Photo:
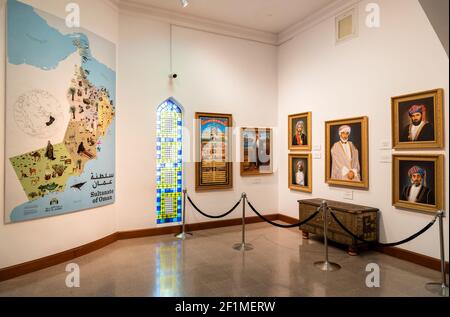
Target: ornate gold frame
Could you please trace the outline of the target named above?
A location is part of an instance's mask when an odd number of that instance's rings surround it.
[[[289,173],[288,182],[288,186],[291,190],[295,190],[310,193],[312,193],[312,186],[313,182],[312,175],[312,155],[309,153],[298,153],[294,154],[289,154],[288,159],[288,166],[289,170],[288,175]],[[292,184],[291,180],[292,180],[293,175],[292,174],[292,160],[295,158],[303,158],[307,159],[308,163],[308,186],[303,186]]]
[[[368,117],[367,116],[352,118],[329,121],[325,122],[326,147],[325,170],[325,175],[326,183],[332,185],[355,188],[365,189],[369,189],[369,158],[368,121]],[[354,124],[355,123],[361,123],[361,143],[362,149],[358,149],[361,151],[361,160],[360,164],[363,177],[362,181],[358,182],[331,179],[331,155],[330,132],[330,127],[336,125]]]
[[[231,114],[210,113],[196,112],[195,117],[196,132],[195,137],[197,142],[196,147],[195,177],[196,187],[196,191],[220,190],[221,189],[231,189],[233,186],[233,178],[232,145],[232,136],[233,118]],[[200,128],[199,121],[200,117],[223,118],[227,118],[229,122],[227,137],[228,142],[226,152],[227,150],[227,161],[226,163],[227,177],[228,175],[226,184],[220,185],[209,185],[201,184],[200,180],[201,166],[201,141]]]
[[[306,112],[304,113],[288,115],[288,149],[292,151],[310,151],[312,147],[312,113],[310,112]],[[292,141],[293,137],[292,132],[292,120],[294,119],[301,118],[306,116],[307,120],[307,134],[308,144],[306,145],[292,145]]]
[[[393,179],[392,188],[392,205],[398,208],[410,209],[412,210],[433,213],[443,208],[444,204],[444,155],[438,154],[433,155],[411,154],[402,154],[404,155],[395,154],[393,156],[392,181]],[[400,200],[400,192],[399,187],[400,183],[399,172],[400,161],[425,161],[429,162],[431,161],[435,163],[435,206],[424,204],[411,202]]]
[[[392,126],[392,145],[394,149],[418,149],[441,148],[444,146],[443,110],[443,101],[444,89],[435,89],[427,91],[404,95],[391,98]],[[417,99],[421,99],[433,96],[435,100],[434,109],[434,123],[435,141],[420,141],[400,142],[398,108],[400,102],[405,102]]]

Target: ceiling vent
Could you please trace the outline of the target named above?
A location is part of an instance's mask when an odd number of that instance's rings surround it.
[[[353,9],[348,10],[341,14],[336,17],[336,44],[346,40],[353,38],[357,36],[358,29],[357,16],[357,11],[356,7],[352,8]]]

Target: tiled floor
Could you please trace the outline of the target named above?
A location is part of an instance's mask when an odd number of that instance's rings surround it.
[[[79,265],[81,272],[81,288],[67,288],[65,282],[67,276],[66,263],[0,283],[0,296],[201,296],[255,296],[260,297],[283,296],[434,296],[423,287],[427,282],[439,280],[440,274],[435,271],[376,252],[366,252],[356,257],[351,257],[343,250],[330,247],[330,260],[342,264],[342,270],[335,272],[324,273],[315,268],[313,262],[323,260],[323,245],[318,239],[302,240],[300,232],[295,229],[282,229],[261,223],[246,226],[248,241],[254,245],[255,249],[246,253],[233,250],[232,245],[241,239],[240,227],[231,227],[194,232],[194,237],[183,242],[171,236],[163,236],[119,241],[107,247],[71,261]],[[367,288],[365,282],[368,273],[365,269],[368,263],[377,263],[381,269],[380,288]]]

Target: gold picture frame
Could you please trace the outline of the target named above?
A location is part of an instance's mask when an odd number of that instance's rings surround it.
[[[312,193],[312,185],[313,181],[312,176],[312,155],[309,153],[298,153],[294,154],[289,154],[288,164],[289,170],[288,187],[292,190],[300,191],[308,193]],[[304,171],[306,167],[307,171]],[[294,169],[297,171],[294,173]]]
[[[209,113],[197,112],[195,114],[197,147],[196,148],[195,178],[196,184],[196,191],[200,191],[230,189],[233,187],[232,136],[233,118],[231,114]]]
[[[392,194],[392,203],[394,207],[432,213],[443,209],[444,204],[444,155],[438,154],[395,154],[393,157],[393,167],[392,171],[393,175]],[[413,187],[412,181],[420,182],[420,190],[413,192],[412,188]],[[418,175],[420,179],[412,179]]]
[[[304,112],[306,113],[294,114],[288,116],[288,149],[292,151],[310,151],[312,147],[312,112]],[[298,123],[300,126],[300,122],[303,122],[303,132],[301,136],[296,135],[294,132]]]
[[[392,124],[392,143],[394,149],[420,149],[443,148],[444,144],[443,107],[443,103],[444,89],[435,89],[433,90],[425,91],[391,98]],[[414,129],[415,125],[413,121],[421,124]]]
[[[336,120],[325,122],[326,148],[326,154],[325,175],[326,182],[330,185],[354,188],[365,189],[369,189],[369,161],[368,116]],[[347,143],[341,141],[341,133],[349,133]],[[346,151],[350,152],[350,162],[348,157]]]
[[[240,174],[242,176],[252,176],[269,175],[273,174],[273,130],[270,128],[254,128],[242,127],[240,131],[241,149]]]

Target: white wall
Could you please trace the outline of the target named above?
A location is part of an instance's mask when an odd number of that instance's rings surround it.
[[[156,227],[155,186],[155,138],[156,108],[167,98],[173,96],[184,108],[186,131],[184,135],[186,143],[193,138],[193,122],[195,112],[233,113],[234,126],[261,127],[277,127],[277,48],[272,46],[173,26],[173,70],[180,75],[173,83],[167,78],[170,71],[170,25],[133,14],[123,13],[120,17],[118,101],[117,144],[118,179],[117,190],[118,194],[117,209],[119,230],[127,230]],[[278,177],[276,173],[270,176],[241,178],[238,163],[234,164],[234,189],[195,194],[195,163],[188,163],[185,167],[186,188],[199,207],[210,213],[221,213],[233,206],[244,190],[264,213],[277,213],[278,205],[277,195]],[[188,207],[187,212],[187,223],[210,221]],[[193,162],[192,146],[186,146],[187,160]],[[233,143],[233,150],[236,156],[239,138],[237,133]],[[240,218],[240,210],[226,218]]]
[[[428,223],[432,217],[421,213],[396,209],[391,206],[391,180],[392,164],[379,162],[383,155],[390,155],[391,151],[380,150],[382,140],[391,140],[390,97],[437,88],[445,88],[445,135],[448,136],[448,103],[449,81],[448,58],[417,0],[380,0],[381,14],[381,29],[370,29],[365,26],[365,5],[370,1],[362,1],[359,5],[359,37],[336,46],[334,42],[334,18],[329,18],[281,46],[279,53],[279,110],[280,144],[285,144],[287,136],[286,119],[288,114],[313,111],[313,145],[322,145],[322,159],[313,160],[313,195],[290,191],[287,187],[287,167],[282,159],[279,170],[279,212],[298,217],[298,199],[319,198],[342,200],[344,189],[332,188],[325,183],[324,150],[324,121],[359,116],[369,116],[369,156],[370,190],[354,190],[354,203],[377,207],[381,210],[380,240],[391,242],[404,238],[417,231]],[[401,247],[415,252],[439,258],[438,237],[438,226],[437,225],[421,237]],[[445,151],[427,151],[427,153],[446,153],[446,168],[449,150],[447,137]],[[287,157],[287,146],[281,146],[281,157]],[[448,169],[445,173],[445,188],[448,189]],[[445,221],[445,232],[448,232],[448,217]],[[445,191],[447,207],[449,199],[448,191]],[[448,247],[448,234],[446,234],[446,244]]]
[[[5,71],[5,1],[0,2],[0,74],[1,78],[0,93],[0,180],[0,238],[0,268],[6,267],[66,250],[95,240],[116,232],[115,204],[106,207],[26,222],[4,225],[4,143],[5,137],[4,133],[5,89],[4,81]],[[76,0],[81,10],[81,26],[98,34],[115,43],[118,41],[118,15],[114,9],[103,1]],[[65,5],[72,1],[34,0],[24,2],[55,15],[65,17]]]

